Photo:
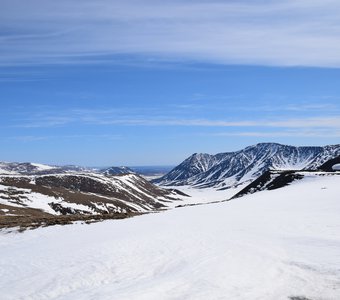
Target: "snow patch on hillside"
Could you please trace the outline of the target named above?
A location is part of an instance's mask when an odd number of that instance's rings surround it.
[[[331,168],[336,171],[340,171],[340,164],[336,164]]]
[[[55,169],[55,167],[47,165],[35,163],[31,163],[31,165],[37,168],[37,171],[43,171],[48,170]]]
[[[47,213],[54,214],[58,214],[50,207],[48,203],[55,202],[55,203],[64,201],[60,197],[59,199],[45,195],[33,192],[29,189],[18,188],[16,187],[11,187],[0,185],[0,203],[6,205],[17,207],[28,207],[32,208],[39,209]],[[8,193],[14,193],[17,195],[13,198],[8,198]]]

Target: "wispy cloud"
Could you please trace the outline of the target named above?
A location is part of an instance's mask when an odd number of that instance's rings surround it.
[[[41,141],[52,140],[57,141],[61,139],[68,139],[66,140],[73,139],[87,139],[96,140],[100,139],[111,140],[118,140],[122,138],[122,136],[120,135],[104,134],[98,134],[94,135],[88,134],[74,134],[72,135],[47,135],[43,136],[35,135],[29,135],[13,136],[5,138],[5,139],[23,142],[32,142]]]
[[[327,128],[340,129],[340,115],[335,114],[327,115],[320,115],[316,117],[306,116],[308,117],[297,117],[293,118],[286,115],[279,118],[263,118],[249,119],[241,118],[234,120],[229,119],[214,119],[195,117],[174,117],[170,114],[166,115],[160,115],[156,109],[154,113],[141,114],[141,110],[137,109],[133,110],[115,109],[110,109],[74,109],[66,111],[42,111],[18,120],[14,127],[27,128],[36,128],[63,127],[75,124],[99,126],[113,126],[117,125],[124,126],[180,126],[203,127],[229,127],[233,128],[242,127],[283,128]],[[313,108],[317,108],[316,107],[296,107],[297,110]],[[317,109],[322,109],[320,105]]]
[[[102,120],[98,120],[97,125],[119,125],[150,126],[184,126],[207,127],[228,127],[232,128],[241,127],[252,127],[275,128],[331,128],[340,129],[340,115],[335,117],[302,118],[294,119],[287,118],[279,120],[248,120],[230,121],[222,120],[200,119],[135,119],[127,119]]]
[[[283,138],[281,137],[297,138],[301,137],[302,138],[340,138],[340,129],[326,130],[315,129],[307,130],[302,130],[292,130],[270,131],[271,132],[265,131],[252,131],[230,132],[224,132],[220,133],[212,134],[213,136],[238,137],[247,137],[268,138]]]
[[[30,142],[43,141],[49,139],[49,137],[45,136],[26,135],[25,135],[21,136],[17,136],[5,137],[4,139],[8,140],[24,142]]]
[[[268,105],[245,106],[237,106],[233,108],[236,110],[241,111],[274,112],[287,112],[287,113],[291,112],[302,113],[307,112],[305,113],[315,112],[319,113],[322,112],[339,113],[340,111],[339,106],[332,103],[320,103],[312,102],[310,103],[300,103],[280,105],[266,104]],[[318,100],[321,101],[323,100]]]
[[[0,37],[1,65],[39,64],[54,63],[87,63],[111,60],[116,61],[111,57],[117,55],[138,56],[145,61],[199,61],[223,64],[242,64],[296,66],[340,67],[340,23],[339,18],[340,2],[335,0],[229,1],[215,0],[211,1],[187,0],[179,1],[157,0],[134,0],[116,1],[100,0],[96,1],[84,0],[80,2],[75,0],[34,0],[30,1],[12,0],[2,0],[0,18],[1,33]]]

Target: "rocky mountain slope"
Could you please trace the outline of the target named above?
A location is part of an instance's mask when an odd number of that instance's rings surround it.
[[[327,146],[323,147],[298,147],[283,145],[275,143],[261,143],[236,152],[224,153],[220,153],[216,155],[202,154],[194,154],[188,158],[178,166],[164,176],[152,182],[165,186],[171,186],[190,185],[202,188],[207,187],[228,188],[243,183],[252,181],[268,170],[287,170],[316,169],[330,159],[340,155],[340,145]]]
[[[101,170],[102,173],[106,175],[117,175],[129,174],[133,174],[137,173],[135,172],[131,169],[127,167],[123,166],[121,167],[112,167],[105,169]]]
[[[246,186],[241,190],[234,195],[231,199],[235,199],[246,195],[251,194],[262,191],[269,191],[282,188],[295,182],[301,180],[305,178],[329,177],[334,176],[340,178],[340,168],[337,167],[340,166],[340,156],[327,161],[318,168],[318,170],[307,170],[295,171],[291,170],[287,171],[269,170],[264,173],[259,177]]]
[[[340,171],[340,156],[338,156],[334,158],[329,160],[321,165],[318,169],[322,170],[327,172]]]
[[[179,199],[179,195],[173,190],[168,190],[157,187],[141,177],[135,174],[131,174],[112,176],[107,176],[103,174],[93,173],[88,173],[75,172],[71,173],[66,173],[38,175],[0,175],[0,215],[15,216],[36,216],[59,215],[92,215],[118,213],[146,212],[165,208],[167,204]]]

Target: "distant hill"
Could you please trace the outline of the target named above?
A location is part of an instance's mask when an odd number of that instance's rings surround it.
[[[135,174],[136,172],[129,168],[124,166],[120,167],[112,167],[105,169],[101,170],[102,173],[106,175],[114,175],[131,174]]]
[[[127,214],[140,213],[163,209],[173,202],[178,200],[184,194],[177,191],[164,189],[154,185],[127,167],[113,167],[103,171],[73,166],[52,166],[33,163],[9,163],[1,162],[0,167],[0,216],[5,216],[11,219],[26,218],[43,218],[53,216],[71,215],[86,216],[90,215]]]

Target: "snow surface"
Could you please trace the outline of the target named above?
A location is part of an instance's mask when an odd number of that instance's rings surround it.
[[[4,186],[0,184],[0,204],[8,205],[16,207],[23,207],[27,206],[33,208],[40,209],[47,213],[54,214],[58,214],[47,204],[53,202],[62,202],[63,199],[59,198],[58,199],[50,196],[39,194],[41,193],[36,193],[29,189],[25,189],[21,188]],[[6,193],[9,191],[13,191],[17,193],[22,193],[17,196],[17,200],[12,199],[8,199]]]
[[[31,163],[32,166],[36,167],[39,171],[43,171],[48,170],[55,169],[55,167],[47,165],[36,163]]]
[[[39,209],[47,213],[54,215],[60,215],[60,212],[55,212],[49,204],[50,203],[60,204],[63,208],[69,208],[75,210],[79,210],[94,214],[97,214],[90,207],[80,204],[65,202],[63,198],[59,197],[57,198],[50,196],[34,192],[30,189],[26,189],[22,188],[4,186],[0,184],[0,204],[2,204],[17,207],[28,207],[32,208]],[[6,194],[9,190],[13,192],[19,193],[16,199],[8,199]]]
[[[340,171],[340,164],[335,164],[332,168],[334,169],[332,170],[339,171]]]
[[[171,208],[178,206],[183,206],[197,204],[204,204],[221,201],[225,201],[229,199],[243,189],[248,183],[242,184],[236,187],[232,187],[228,189],[224,190],[219,190],[215,188],[206,188],[202,189],[194,187],[189,185],[183,186],[177,187],[179,186],[159,186],[162,188],[171,189],[171,188],[179,190],[184,193],[190,197],[175,195],[182,200],[180,201],[177,200],[170,202],[163,203],[168,207]]]
[[[129,219],[105,222],[88,225],[78,223],[74,225],[48,227],[22,233],[0,233],[0,294],[2,300],[16,299],[35,300],[44,299],[159,300],[178,299],[287,300],[291,296],[303,296],[313,300],[340,300],[340,203],[339,192],[340,176],[320,176],[312,174],[282,189],[260,192],[227,202],[174,209],[160,213],[146,215]],[[210,190],[206,190],[210,194],[214,193]]]

